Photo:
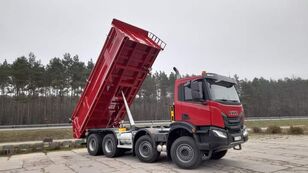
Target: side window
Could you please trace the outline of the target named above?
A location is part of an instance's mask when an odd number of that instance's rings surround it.
[[[198,81],[189,81],[185,83],[180,85],[179,88],[179,94],[178,92],[179,98],[177,98],[181,101],[196,102],[200,102],[200,98],[199,100],[193,100],[192,85],[196,86],[195,87],[195,93],[196,91],[198,92],[197,94],[203,101],[204,97],[205,99],[203,91],[202,80]],[[198,85],[193,85],[196,84]]]
[[[197,83],[198,85],[198,93],[203,100],[205,98],[203,93],[202,82],[203,81],[198,80],[200,81],[193,81],[193,83]]]
[[[192,101],[192,96],[191,87],[190,83],[185,85],[184,86],[184,101]]]
[[[182,84],[181,83],[178,87],[178,100],[180,101],[184,101],[184,85]]]

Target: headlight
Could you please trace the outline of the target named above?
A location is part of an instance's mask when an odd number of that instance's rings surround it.
[[[248,136],[248,131],[246,127],[243,132],[243,136],[246,137]]]
[[[226,132],[225,134],[224,132],[217,130],[212,130],[216,136],[220,137],[221,138],[227,138]]]

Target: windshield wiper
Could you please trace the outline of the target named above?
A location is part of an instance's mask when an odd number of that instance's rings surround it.
[[[234,100],[220,99],[215,99],[215,101],[219,101],[228,102],[232,102],[239,103],[239,101],[238,100]]]
[[[226,102],[230,100],[225,99],[215,99],[215,101],[221,101]]]

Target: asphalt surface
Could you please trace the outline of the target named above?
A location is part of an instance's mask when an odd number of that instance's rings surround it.
[[[130,155],[126,155],[118,158],[107,158],[103,156],[89,156],[86,149],[78,149],[70,151],[59,151],[44,153],[37,153],[18,155],[14,155],[10,157],[0,157],[0,172],[46,172],[54,172],[58,173],[67,172],[83,172],[87,173],[102,172],[119,172],[123,173],[154,172],[215,172],[220,173],[229,172],[233,173],[244,172],[248,172],[252,173],[259,172],[273,172],[277,173],[294,172],[308,172],[308,136],[267,135],[261,136],[251,136],[251,139],[244,145],[241,151],[230,150],[223,159],[216,161],[204,161],[199,168],[192,170],[183,170],[178,168],[163,155],[158,162],[150,164],[140,162],[137,158]]]

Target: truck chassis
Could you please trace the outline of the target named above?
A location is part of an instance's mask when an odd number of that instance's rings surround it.
[[[128,105],[125,103],[129,118],[131,127],[129,129],[123,128],[110,128],[88,129],[86,133],[86,137],[87,149],[90,155],[99,155],[103,154],[107,157],[116,157],[121,155],[130,150],[132,151],[133,155],[138,157],[140,161],[148,163],[155,162],[159,157],[161,152],[166,152],[168,157],[174,161],[176,165],[182,168],[187,169],[195,168],[200,164],[202,160],[211,159],[217,160],[221,158],[226,154],[228,149],[232,148],[236,150],[241,150],[241,144],[248,140],[248,133],[246,127],[239,134],[230,134],[224,129],[213,127],[196,127],[186,122],[170,122],[170,125],[166,126],[140,127],[136,127],[132,118]],[[123,94],[124,103],[126,99]]]

